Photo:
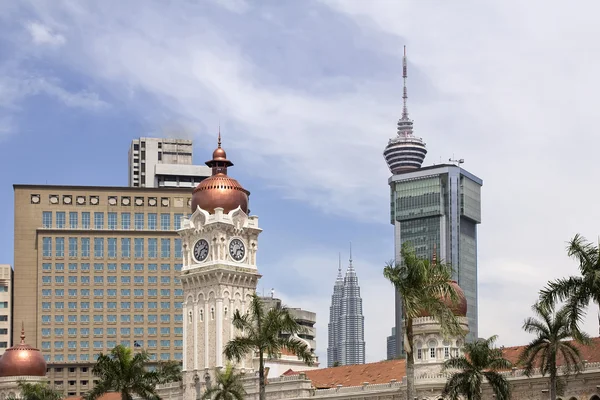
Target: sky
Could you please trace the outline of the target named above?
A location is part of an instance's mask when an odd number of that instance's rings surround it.
[[[229,158],[235,163],[229,173],[251,191],[250,205],[262,228],[258,258],[261,279],[258,290],[281,297],[287,305],[317,311],[317,353],[325,365],[330,301],[340,252],[346,269],[350,241],[363,299],[367,361],[378,361],[386,357],[386,340],[393,324],[393,288],[382,276],[382,268],[393,256],[393,228],[389,221],[389,172],[381,154],[400,116],[402,104],[402,46],[408,46],[408,110],[428,148],[425,165],[463,157],[465,169],[482,178],[482,224],[478,227],[479,275],[479,337],[499,336],[499,345],[522,345],[532,338],[520,328],[546,281],[577,273],[577,264],[566,256],[566,242],[577,233],[597,242],[600,216],[597,168],[593,167],[600,144],[596,115],[600,90],[600,27],[596,20],[600,6],[590,1],[571,8],[559,1],[445,1],[350,0],[254,1],[244,0],[116,1],[25,0],[0,4],[0,205],[5,223],[0,225],[0,264],[13,262],[13,184],[127,185],[127,153],[130,140],[142,136],[193,138],[195,163],[204,163],[214,149],[219,124]],[[584,327],[591,335],[598,336],[597,306],[591,306]]]

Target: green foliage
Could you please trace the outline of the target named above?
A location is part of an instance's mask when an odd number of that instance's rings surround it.
[[[221,372],[220,368],[215,370],[215,379],[216,383],[215,387],[212,387],[205,392],[202,398],[204,400],[243,400],[246,393],[245,388],[244,390],[240,374],[236,373],[232,365],[228,362],[225,371]]]
[[[570,257],[574,258],[578,261],[579,265],[580,276],[574,276],[559,279],[549,282],[545,288],[540,291],[540,304],[545,308],[553,307],[558,301],[565,302],[565,313],[572,332],[576,339],[582,339],[578,327],[585,315],[586,309],[590,302],[593,302],[600,306],[600,247],[588,241],[578,234],[568,243],[567,252]]]
[[[224,349],[224,353],[227,358],[239,362],[245,357],[257,352],[259,356],[259,385],[260,391],[259,396],[260,400],[265,400],[264,357],[273,358],[278,358],[282,350],[286,349],[299,357],[308,365],[313,365],[315,357],[304,341],[298,339],[295,335],[305,332],[305,328],[301,326],[294,320],[286,307],[277,306],[267,310],[258,296],[254,293],[248,312],[243,315],[238,311],[234,312],[232,324],[241,334],[227,343]],[[286,335],[282,336],[283,331]]]
[[[30,383],[23,381],[18,381],[18,387],[21,393],[20,400],[62,400],[64,397],[62,392],[56,391],[51,388],[45,383]],[[17,400],[17,398],[12,396],[8,396],[6,400]]]
[[[526,346],[520,356],[519,363],[524,366],[526,375],[530,376],[535,368],[539,366],[542,376],[549,375],[551,390],[550,396],[551,400],[555,400],[557,395],[561,395],[566,383],[563,377],[559,377],[557,364],[558,358],[562,358],[562,372],[566,376],[572,372],[579,373],[581,369],[581,356],[579,350],[571,340],[577,336],[582,343],[590,343],[589,337],[585,333],[573,331],[569,319],[569,310],[564,307],[555,313],[553,307],[544,307],[537,303],[531,308],[538,318],[532,317],[526,319],[523,326],[524,331],[535,335],[534,339]]]
[[[159,397],[156,392],[156,385],[173,381],[181,381],[181,372],[179,366],[171,362],[163,363],[154,371],[147,371],[146,366],[150,360],[148,354],[144,351],[134,354],[130,348],[118,345],[107,354],[100,353],[92,372],[99,380],[95,387],[84,396],[84,400],[94,400],[107,392],[120,392],[123,400],[131,400],[135,394],[145,400],[158,400]]]
[[[448,379],[441,395],[452,400],[457,400],[463,395],[469,400],[481,400],[483,380],[487,380],[495,395],[497,400],[510,400],[511,388],[508,380],[497,371],[510,369],[512,364],[503,357],[502,350],[494,347],[497,336],[493,336],[485,340],[478,340],[473,343],[466,343],[463,350],[464,355],[447,360],[444,364],[444,370],[456,370]]]

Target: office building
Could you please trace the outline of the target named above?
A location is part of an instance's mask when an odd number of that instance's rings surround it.
[[[282,303],[281,299],[274,297],[260,297],[268,310],[275,307],[286,307],[292,317],[299,325],[303,328],[304,332],[298,334],[298,337],[305,341],[311,350],[315,353],[317,344],[316,339],[316,330],[315,325],[317,320],[316,317],[316,313],[298,308],[291,307]]]
[[[11,330],[12,314],[13,301],[12,296],[12,269],[10,265],[6,264],[0,264],[0,356],[4,353],[6,349],[12,345],[12,334]]]
[[[211,175],[211,169],[204,165],[193,165],[193,144],[192,140],[176,139],[150,138],[143,137],[132,141],[129,152],[129,187],[168,187],[195,188],[199,182]]]
[[[396,261],[401,262],[400,251],[403,243],[410,242],[419,256],[430,260],[436,247],[438,256],[453,267],[453,277],[464,291],[468,305],[467,315],[470,331],[466,340],[472,340],[478,337],[477,290],[477,226],[481,221],[481,192],[482,180],[461,167],[463,160],[457,161],[457,164],[446,164],[421,167],[427,152],[425,142],[413,134],[413,121],[408,118],[406,81],[407,73],[405,52],[403,63],[403,71],[404,83],[402,116],[398,123],[398,134],[389,141],[384,152],[384,157],[392,174],[388,181],[391,193],[391,222],[394,226]],[[390,355],[395,358],[403,353],[402,309],[400,296],[396,293],[395,334],[395,351]]]
[[[14,230],[14,291],[15,295],[13,337],[19,337],[22,320],[29,344],[40,349],[48,364],[50,384],[67,395],[80,395],[92,387],[91,367],[98,353],[108,351],[118,344],[149,351],[151,360],[181,360],[183,356],[182,302],[183,292],[179,278],[182,265],[182,244],[176,230],[180,228],[184,216],[188,216],[191,203],[190,189],[27,185],[14,185],[15,217]]]
[[[395,335],[396,328],[392,326],[391,335],[387,337],[386,350],[387,360],[391,360],[397,358],[396,345],[396,333]]]
[[[329,367],[340,365],[365,364],[364,319],[360,294],[360,289],[356,272],[352,262],[351,250],[349,264],[344,277],[342,278],[341,259],[338,268],[338,274],[335,282],[330,309],[330,320],[328,326],[328,347],[327,352],[328,358],[327,362]]]

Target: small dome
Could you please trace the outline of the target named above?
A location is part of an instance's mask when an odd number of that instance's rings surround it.
[[[212,214],[215,208],[222,207],[225,214],[239,207],[246,213],[249,213],[248,206],[250,192],[243,188],[241,184],[236,180],[227,175],[227,168],[233,166],[233,163],[227,159],[225,150],[221,146],[221,138],[219,133],[217,149],[213,153],[213,159],[205,163],[212,168],[212,175],[199,183],[197,187],[193,190],[191,213],[195,212],[198,206]]]
[[[458,296],[458,301],[454,304],[448,297],[443,300],[446,305],[452,310],[455,316],[465,317],[467,313],[467,303],[465,295],[463,291],[460,287],[456,281],[451,281],[451,285],[455,288]],[[426,317],[430,316],[428,312],[422,311],[419,315],[419,317]]]
[[[42,377],[46,376],[47,365],[41,352],[37,349],[25,344],[25,337],[24,330],[22,327],[21,336],[21,341],[19,344],[7,349],[4,354],[0,357],[0,377],[36,376]]]

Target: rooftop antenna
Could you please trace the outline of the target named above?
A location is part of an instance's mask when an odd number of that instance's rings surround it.
[[[454,153],[452,157],[452,158],[449,159],[449,162],[451,162],[457,165],[457,166],[461,166],[459,165],[462,164],[466,161],[463,159],[454,159]]]
[[[271,297],[273,300],[274,296],[274,288],[271,288]]]
[[[402,119],[408,119],[407,102],[407,88],[406,84],[407,80],[407,62],[406,49],[406,45],[404,46],[403,63],[403,104]]]

